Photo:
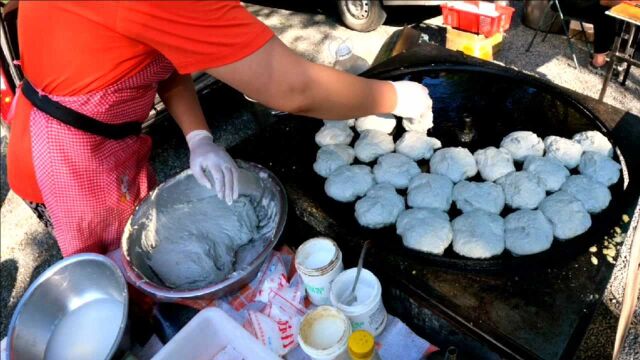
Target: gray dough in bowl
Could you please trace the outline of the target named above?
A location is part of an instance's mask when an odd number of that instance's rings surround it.
[[[249,197],[241,196],[230,205],[219,199],[214,192],[197,183],[191,174],[182,181],[152,195],[150,208],[132,227],[141,234],[140,248],[147,262],[160,279],[169,287],[184,290],[201,288],[224,280],[234,269],[235,252],[255,237],[259,230],[259,215]]]

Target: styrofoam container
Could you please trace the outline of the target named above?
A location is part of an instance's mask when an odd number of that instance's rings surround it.
[[[380,282],[372,272],[363,268],[355,291],[357,300],[350,307],[341,302],[347,297],[351,290],[356,276],[357,268],[351,268],[341,273],[334,281],[331,288],[330,295],[331,303],[348,317],[351,323],[353,331],[361,329],[365,330],[376,336],[382,332],[386,324],[388,316],[382,301],[382,291]]]
[[[304,284],[308,296],[312,303],[316,305],[326,305],[330,303],[329,296],[330,287],[332,282],[343,270],[342,254],[338,246],[333,240],[323,237],[318,237],[307,240],[297,249],[295,257],[295,266]]]
[[[183,329],[181,329],[151,360],[172,360],[179,359],[202,360],[210,360],[223,351],[239,353],[244,359],[269,360],[281,359],[270,351],[228,315],[218,308],[207,308],[199,312]]]

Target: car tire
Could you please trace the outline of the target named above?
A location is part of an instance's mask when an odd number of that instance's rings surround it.
[[[338,0],[338,10],[342,20],[347,27],[353,30],[364,32],[369,32],[374,30],[382,24],[386,18],[386,14],[379,0]]]

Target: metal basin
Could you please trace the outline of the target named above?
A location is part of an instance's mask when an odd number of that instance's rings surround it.
[[[19,360],[44,359],[108,359],[116,352],[125,328],[127,316],[128,298],[125,280],[116,266],[105,256],[94,254],[81,254],[61,260],[48,269],[33,282],[20,301],[13,315],[8,333],[7,358]]]
[[[143,199],[134,212],[126,227],[122,238],[123,264],[129,281],[139,289],[159,301],[172,302],[184,299],[214,299],[225,295],[241,288],[254,278],[262,264],[277,242],[284,228],[287,212],[287,201],[284,188],[278,179],[271,172],[259,165],[247,162],[237,161],[239,167],[252,172],[258,174],[263,190],[260,202],[264,203],[275,204],[267,217],[269,225],[263,227],[258,236],[236,251],[234,271],[222,281],[203,288],[190,290],[179,290],[168,287],[163,283],[148,264],[141,247],[141,234],[133,225],[155,207],[153,199],[164,192],[177,191],[189,197],[189,189],[194,183],[190,170],[186,170],[160,185]]]

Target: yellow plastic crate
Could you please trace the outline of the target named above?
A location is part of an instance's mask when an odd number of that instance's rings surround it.
[[[498,51],[501,45],[503,38],[503,33],[498,33],[488,38],[484,37],[484,36],[458,30],[448,27],[447,30],[446,43],[446,47],[451,50],[457,51],[461,51],[465,54],[489,61],[493,60],[494,53]]]

